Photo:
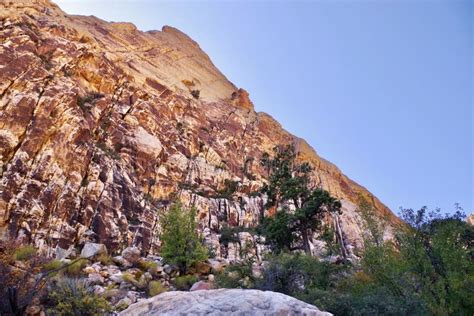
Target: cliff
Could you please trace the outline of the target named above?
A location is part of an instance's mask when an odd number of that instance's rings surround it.
[[[261,155],[279,144],[294,143],[300,152],[300,159],[307,161],[314,167],[313,181],[343,201],[343,213],[339,219],[344,240],[347,246],[361,247],[363,224],[356,207],[359,195],[363,195],[373,204],[379,217],[389,219],[385,236],[390,237],[397,219],[386,206],[364,188],[348,178],[335,166],[322,158],[304,141],[288,133],[268,114],[256,112],[247,92],[234,86],[212,63],[196,42],[175,28],[165,26],[161,31],[142,32],[130,23],[112,23],[93,17],[67,15],[48,0],[2,1],[0,8],[0,236],[24,239],[47,251],[60,251],[91,241],[105,243],[110,250],[117,251],[129,245],[136,245],[145,253],[158,251],[159,216],[176,197],[197,208],[199,223],[207,242],[217,254],[232,259],[238,257],[239,247],[248,241],[254,244],[255,237],[248,233],[239,233],[242,242],[223,247],[218,242],[221,225],[254,227],[263,208],[264,198],[253,195],[265,181],[265,173],[258,163]],[[233,195],[222,194],[227,179],[239,184]],[[318,242],[314,241],[311,246],[317,251]]]

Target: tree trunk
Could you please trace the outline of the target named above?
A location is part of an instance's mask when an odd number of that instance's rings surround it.
[[[303,245],[304,250],[307,255],[311,255],[311,253],[309,243],[308,229],[304,226],[301,232],[302,233]]]

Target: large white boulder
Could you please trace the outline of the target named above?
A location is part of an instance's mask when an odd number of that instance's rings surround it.
[[[316,307],[286,295],[279,293],[267,291],[236,289],[219,289],[215,290],[202,290],[191,292],[172,291],[163,293],[149,299],[140,301],[130,306],[119,314],[123,316],[150,315],[258,315],[296,315],[319,316],[329,316],[333,314],[321,311]]]

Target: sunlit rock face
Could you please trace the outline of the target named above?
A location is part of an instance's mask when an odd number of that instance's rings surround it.
[[[300,153],[300,159],[307,161],[314,167],[313,181],[343,201],[343,214],[337,219],[347,246],[361,247],[363,226],[356,205],[360,193],[376,207],[379,217],[388,217],[387,238],[397,220],[385,206],[365,189],[348,178],[335,166],[322,158],[304,141],[288,133],[268,114],[256,112],[246,90],[236,88],[214,65],[198,44],[177,29],[165,27],[160,31],[141,32],[131,23],[109,23],[94,17],[67,15],[48,0],[1,0],[0,8],[0,233],[3,238],[12,237],[31,242],[52,254],[56,248],[68,249],[89,241],[104,243],[112,253],[131,245],[138,246],[143,253],[153,253],[159,250],[159,214],[166,211],[171,201],[180,198],[186,205],[195,206],[200,228],[209,244],[218,256],[238,257],[245,244],[253,244],[255,254],[260,255],[263,250],[255,241],[256,237],[247,233],[239,234],[240,242],[224,246],[219,244],[219,232],[223,225],[254,227],[263,213],[265,199],[255,194],[265,181],[266,173],[259,164],[260,156],[279,144],[295,143]],[[238,182],[237,191],[230,196],[224,194],[226,180]],[[319,243],[315,241],[311,245],[316,253]]]

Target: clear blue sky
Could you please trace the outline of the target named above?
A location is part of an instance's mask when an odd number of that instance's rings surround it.
[[[143,30],[160,29],[164,24],[177,27],[197,41],[223,73],[238,86],[248,90],[257,110],[271,114],[291,132],[306,139],[322,156],[336,164],[350,177],[366,187],[397,213],[400,206],[415,208],[425,205],[450,211],[456,201],[469,213],[473,208],[473,119],[473,2],[452,0],[440,1],[279,1],[205,1],[103,1],[55,0],[68,13],[92,15],[111,21],[131,21]]]

